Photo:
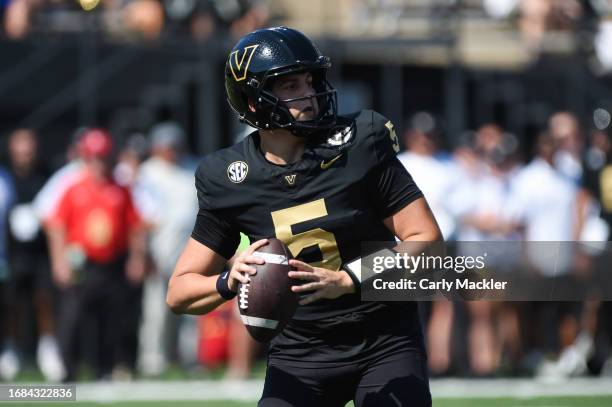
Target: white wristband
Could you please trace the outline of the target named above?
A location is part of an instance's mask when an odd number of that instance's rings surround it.
[[[384,248],[363,257],[352,260],[344,264],[342,268],[349,273],[356,285],[363,282],[364,278],[371,277],[376,273],[370,268],[374,263],[374,257],[395,257],[397,253],[390,249]]]

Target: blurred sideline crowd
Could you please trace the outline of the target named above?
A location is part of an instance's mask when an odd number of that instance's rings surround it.
[[[229,35],[236,38],[256,29],[263,27],[268,19],[268,7],[260,0],[187,0],[55,0],[1,0],[0,5],[0,17],[3,17],[3,33],[7,38],[18,40],[37,33],[77,33],[89,31],[100,31],[110,38],[120,40],[151,41],[164,36],[190,37],[196,40],[205,40],[214,34]]]
[[[546,128],[522,145],[515,136],[494,123],[486,123],[473,132],[464,133],[450,154],[442,149],[434,118],[429,113],[417,113],[410,122],[405,137],[406,151],[398,156],[423,191],[436,217],[446,241],[453,242],[458,254],[470,254],[474,247],[470,242],[479,241],[497,242],[499,249],[487,260],[487,266],[511,273],[523,267],[543,278],[562,277],[575,282],[592,277],[601,252],[587,250],[594,242],[609,242],[612,217],[612,165],[611,136],[604,130],[610,122],[599,123],[599,129],[585,131],[576,117],[570,112],[558,112],[550,116]],[[449,373],[488,376],[496,374],[529,375],[558,378],[589,374],[612,374],[610,305],[595,295],[585,295],[584,301],[536,302],[471,301],[453,303],[443,300],[424,304],[429,363],[432,373],[444,375]],[[521,252],[515,252],[516,245],[502,243],[515,241],[538,242],[590,242],[571,250],[569,245],[526,245]]]
[[[122,380],[163,375],[171,365],[195,373],[227,363],[226,377],[246,378],[263,349],[252,341],[237,316],[237,307],[231,302],[205,317],[172,315],[165,303],[166,286],[176,260],[190,234],[197,211],[197,199],[193,181],[196,159],[187,155],[185,132],[177,122],[156,123],[146,134],[133,134],[121,141],[102,128],[77,128],[66,153],[66,164],[51,174],[45,169],[35,130],[24,128],[14,130],[5,138],[8,157],[0,175],[0,378],[6,382],[15,379],[24,365],[35,363],[46,380],[54,382],[87,378]],[[447,149],[433,115],[420,111],[408,121],[403,140],[406,149],[398,156],[425,194],[447,241],[456,242],[459,253],[465,241],[608,241],[612,214],[612,153],[610,135],[604,130],[585,131],[576,117],[568,112],[556,112],[528,148],[493,122],[462,135],[455,147]],[[422,314],[432,376],[455,375],[486,377],[496,375],[534,375],[557,378],[589,374],[612,375],[612,306],[594,297],[581,302],[424,301]],[[553,265],[540,253],[527,254],[535,270],[542,275],[587,273],[597,254],[588,251],[557,256]],[[498,261],[510,261],[513,252]]]
[[[0,37],[17,41],[41,35],[99,33],[103,39],[120,42],[153,43],[171,40],[203,42],[213,38],[229,38],[236,39],[249,32],[269,25],[288,25],[330,37],[385,38],[446,38],[451,33],[477,48],[482,47],[474,37],[484,36],[490,44],[507,44],[515,42],[530,58],[547,52],[564,53],[577,51],[589,57],[596,72],[603,74],[612,71],[612,3],[606,0],[458,0],[446,1],[424,0],[314,0],[307,2],[297,2],[290,0],[0,0]],[[520,52],[512,58],[522,59]]]
[[[50,176],[41,165],[36,132],[30,129],[17,129],[7,137],[8,164],[1,174],[0,193],[2,228],[8,239],[2,242],[0,284],[2,291],[0,333],[2,348],[0,355],[0,378],[11,381],[19,371],[24,357],[35,349],[37,365],[48,381],[74,380],[83,361],[94,378],[131,378],[139,362],[143,374],[158,375],[166,368],[164,345],[174,348],[187,367],[197,363],[197,318],[172,316],[165,304],[165,287],[179,254],[191,231],[198,207],[193,184],[194,160],[184,156],[185,134],[177,123],[167,122],[152,127],[148,139],[139,134],[132,135],[119,146],[106,129],[90,128],[77,129],[67,152],[67,163]],[[186,322],[178,329],[180,318]]]
[[[486,19],[506,22],[519,33],[524,43],[531,49],[538,49],[548,33],[572,32],[582,30],[598,31],[607,38],[612,5],[608,1],[594,0],[465,0],[443,1],[421,0],[320,0],[300,4],[287,0],[23,0],[1,0],[0,7],[4,35],[11,39],[21,39],[33,33],[99,31],[112,38],[150,41],[166,36],[190,37],[196,40],[206,40],[212,35],[229,35],[235,38],[266,25],[270,20],[283,19],[312,26],[315,31],[345,30],[363,36],[385,34],[389,36],[400,36],[421,15],[434,22],[456,17],[463,19]],[[338,21],[337,27],[314,27],[331,20]]]

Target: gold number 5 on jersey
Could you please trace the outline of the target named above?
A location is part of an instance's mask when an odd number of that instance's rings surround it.
[[[287,245],[294,257],[297,257],[304,248],[317,245],[322,253],[323,261],[311,264],[316,267],[322,267],[327,269],[336,271],[340,269],[341,264],[341,260],[334,234],[319,228],[296,234],[292,233],[292,226],[299,223],[323,217],[328,215],[324,199],[320,199],[315,201],[281,210],[275,211],[271,213],[272,218],[275,228],[276,237],[282,241]]]

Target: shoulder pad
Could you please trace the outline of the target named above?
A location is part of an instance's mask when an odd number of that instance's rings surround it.
[[[370,166],[375,166],[387,160],[395,157],[399,151],[399,142],[393,125],[390,120],[375,111],[369,110],[364,110],[354,117],[354,123],[353,130],[355,133],[353,145],[350,147],[354,154],[363,154],[365,161],[370,163]]]
[[[371,142],[378,157],[379,162],[382,162],[394,157],[399,153],[400,149],[398,137],[397,137],[394,126],[389,119],[376,112],[371,111],[372,117],[372,126],[373,130],[371,134]]]
[[[227,193],[228,185],[232,184],[228,181],[237,182],[242,181],[248,170],[248,166],[240,152],[242,142],[238,144],[206,155],[200,162],[195,173],[195,182],[200,208],[209,210],[218,209],[222,201],[222,197]]]

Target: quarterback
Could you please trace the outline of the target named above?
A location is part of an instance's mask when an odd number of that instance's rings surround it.
[[[346,266],[361,255],[361,241],[433,241],[441,239],[441,234],[423,195],[396,157],[399,147],[392,123],[376,112],[366,110],[345,116],[337,115],[336,92],[326,78],[330,62],[307,37],[292,28],[278,27],[255,31],[241,38],[227,57],[225,83],[228,102],[242,120],[257,129],[240,143],[205,156],[195,174],[199,208],[193,232],[176,266],[169,284],[167,303],[175,312],[200,314],[208,312],[234,296],[239,283],[247,283],[263,260],[251,254],[274,236],[286,244],[296,259],[289,262],[296,269],[288,274],[304,283],[293,288],[301,297],[297,312],[287,326],[270,344],[266,377],[260,406],[344,406],[350,399],[358,406],[431,406],[425,353],[416,302],[364,302],[360,296],[360,276]],[[245,233],[253,243],[246,251],[233,259],[229,273],[219,276],[239,245],[240,232]]]

